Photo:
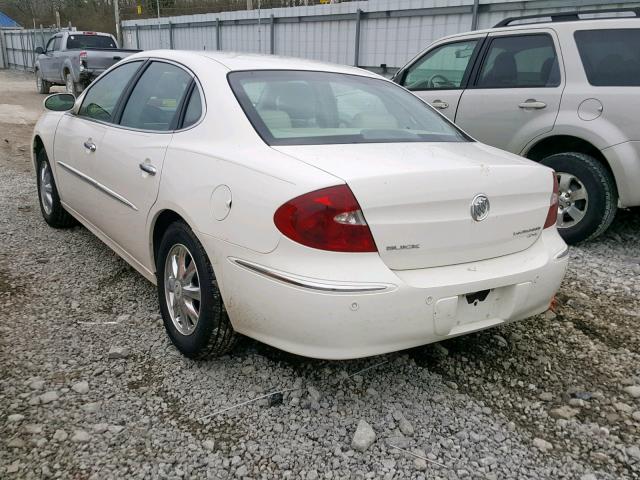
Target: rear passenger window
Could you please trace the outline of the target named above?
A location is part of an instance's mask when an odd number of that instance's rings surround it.
[[[492,39],[481,69],[476,86],[480,88],[526,88],[555,87],[560,84],[560,72],[553,42],[550,36],[546,34],[537,34],[535,35],[507,36]]]
[[[173,121],[181,101],[191,80],[191,76],[183,69],[171,64],[160,62],[153,62],[143,73],[133,90],[124,109],[121,119],[120,124],[124,126],[146,130],[167,131],[171,129]]]
[[[587,78],[590,84],[594,86],[640,86],[640,29],[602,29],[604,30],[576,31],[574,35]]]
[[[198,122],[202,114],[202,103],[200,93],[198,88],[194,88],[191,94],[187,107],[182,125],[182,128],[186,128]]]
[[[141,61],[136,61],[124,64],[111,71],[91,85],[87,93],[79,110],[78,115],[106,122],[112,122],[115,108],[118,101],[123,91],[142,63]]]

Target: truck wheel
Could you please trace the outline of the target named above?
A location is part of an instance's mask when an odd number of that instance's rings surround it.
[[[53,228],[68,228],[77,225],[77,221],[64,208],[61,203],[49,161],[43,148],[37,155],[37,181],[39,201],[42,215],[46,222]]]
[[[592,156],[576,152],[567,152],[549,156],[543,159],[541,163],[554,169],[558,178],[559,188],[559,207],[557,228],[560,234],[566,242],[571,244],[597,237],[607,230],[616,215],[618,197],[614,179],[605,166]]]
[[[36,68],[35,74],[37,91],[41,94],[48,94],[50,91],[51,84],[42,78],[41,72],[37,69]]]
[[[162,239],[158,250],[156,271],[159,302],[164,324],[170,339],[180,352],[189,358],[200,359],[224,355],[232,349],[238,337],[232,326],[225,308],[211,264],[204,249],[189,227],[181,222],[175,222],[169,226]]]
[[[73,96],[77,96],[80,90],[79,89],[77,84],[73,81],[73,76],[68,71],[65,75],[65,84],[66,92],[75,95]]]

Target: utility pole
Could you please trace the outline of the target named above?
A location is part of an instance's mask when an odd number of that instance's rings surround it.
[[[122,49],[122,41],[121,30],[120,17],[119,4],[119,0],[113,0],[114,6],[114,12],[116,31],[116,38],[118,42],[118,44]]]

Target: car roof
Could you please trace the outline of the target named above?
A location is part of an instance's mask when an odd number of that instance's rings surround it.
[[[383,78],[376,74],[360,68],[319,61],[282,56],[222,51],[199,51],[177,50],[152,50],[138,53],[127,58],[162,58],[179,62],[195,57],[205,58],[215,61],[231,71],[254,70],[296,70],[329,72],[350,74],[378,78]]]
[[[459,37],[464,37],[475,34],[486,34],[498,32],[512,32],[520,30],[529,30],[539,28],[551,28],[557,31],[567,30],[571,31],[575,30],[594,29],[616,29],[630,27],[640,27],[640,19],[633,17],[618,17],[614,18],[599,19],[597,18],[585,20],[586,19],[557,22],[548,21],[528,23],[470,31],[455,34],[440,38],[438,41],[452,39]]]

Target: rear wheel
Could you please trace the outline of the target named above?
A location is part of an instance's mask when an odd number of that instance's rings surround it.
[[[38,93],[43,94],[48,94],[50,91],[51,84],[42,78],[42,75],[39,69],[35,71],[36,85]]]
[[[39,201],[40,206],[43,217],[50,226],[56,228],[68,228],[76,225],[77,221],[65,210],[60,201],[56,185],[46,153],[43,148],[37,155],[37,181]]]
[[[79,95],[80,90],[79,85],[74,82],[73,77],[70,72],[66,72],[65,77],[65,86],[66,92],[72,94],[75,96]]]
[[[165,327],[172,342],[184,356],[197,359],[219,356],[229,352],[234,346],[238,337],[229,320],[215,277],[212,267],[202,246],[189,227],[181,222],[175,222],[168,228],[161,241],[157,257],[158,296]]]
[[[568,152],[552,155],[543,159],[541,163],[554,169],[558,178],[559,192],[558,231],[567,243],[573,243],[597,237],[605,231],[611,224],[616,214],[618,197],[613,177],[604,165],[595,158],[585,154],[576,152]]]

